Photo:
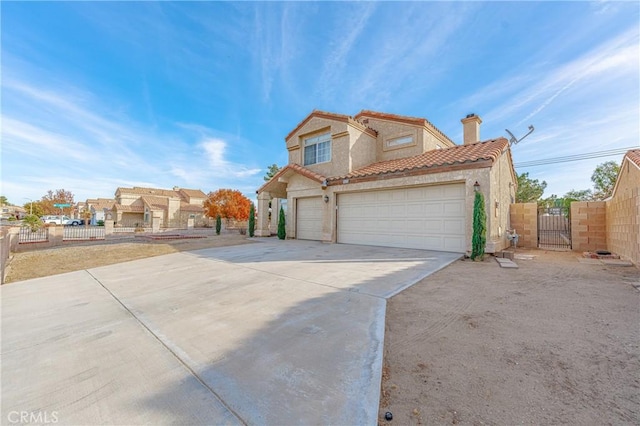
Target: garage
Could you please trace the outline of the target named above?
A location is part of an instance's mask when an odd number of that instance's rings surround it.
[[[322,240],[322,219],[323,205],[321,197],[310,197],[308,198],[298,198],[296,201],[296,238],[306,240]]]
[[[461,183],[455,184],[440,185],[362,192],[338,194],[337,241],[342,243],[461,252],[465,252],[465,185]]]

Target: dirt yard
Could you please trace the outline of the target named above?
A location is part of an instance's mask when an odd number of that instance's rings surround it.
[[[176,252],[250,243],[246,236],[235,232],[231,232],[195,239],[163,240],[149,240],[141,238],[132,239],[126,242],[110,241],[77,244],[47,249],[43,249],[25,252],[15,253],[8,266],[5,284],[28,279],[87,269],[149,257],[162,255]]]
[[[497,424],[502,425],[528,424],[537,425],[565,424],[578,425],[640,425],[640,290],[640,271],[634,267],[608,266],[580,263],[575,252],[518,251],[535,256],[532,260],[515,260],[520,269],[501,269],[493,258],[484,262],[458,261],[391,299],[387,309],[382,395],[380,410],[380,425],[448,424],[469,425]],[[393,421],[384,421],[385,412],[392,412]]]

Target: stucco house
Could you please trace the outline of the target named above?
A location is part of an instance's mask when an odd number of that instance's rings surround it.
[[[314,110],[284,138],[290,161],[273,178],[258,189],[258,219],[256,236],[269,236],[268,202],[273,198],[286,200],[287,237],[329,242],[439,250],[464,253],[471,251],[473,202],[475,190],[482,191],[486,201],[487,223],[487,253],[498,251],[510,245],[505,232],[509,225],[509,205],[514,201],[517,182],[508,141],[502,137],[480,142],[480,117],[472,113],[462,120],[464,144],[458,145],[426,119],[364,110],[352,116]]]
[[[640,149],[627,151],[622,161],[612,195],[606,202],[606,227],[607,245],[609,250],[633,261],[636,265],[640,265]]]
[[[115,202],[111,210],[115,225],[130,226],[151,226],[154,221],[159,221],[159,228],[178,227],[186,227],[189,219],[194,219],[194,226],[203,226],[207,221],[204,212],[203,204],[207,196],[200,189],[187,189],[175,187],[171,190],[139,187],[127,188],[118,187],[115,193]]]
[[[90,225],[97,225],[99,221],[104,221],[111,212],[113,207],[116,202],[115,199],[98,198],[96,199],[87,199],[85,203],[85,208],[91,212]]]

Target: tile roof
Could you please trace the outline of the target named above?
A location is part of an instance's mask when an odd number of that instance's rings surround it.
[[[114,204],[113,209],[123,212],[131,212],[144,213],[144,206],[140,205],[128,205]]]
[[[326,180],[326,177],[297,164],[293,163],[287,165],[282,168],[267,182],[258,189],[257,193],[263,192],[265,188],[269,186],[275,182],[277,183],[279,178],[288,172],[293,171],[312,180],[314,180],[321,183]]]
[[[508,141],[504,138],[497,139],[465,145],[458,145],[453,147],[436,150],[432,150],[415,156],[375,163],[352,172],[344,176],[332,177],[327,180],[331,181],[394,173],[417,170],[421,169],[426,170],[437,167],[464,164],[472,164],[484,160],[496,161],[505,149],[509,147]]]
[[[179,191],[177,192],[182,193],[192,198],[207,198],[207,196],[204,192],[199,189],[187,189],[181,188],[177,190]]]
[[[181,202],[180,209],[182,211],[201,212],[205,211],[203,207],[198,205],[186,203],[187,202]]]
[[[318,110],[313,110],[310,114],[303,119],[295,128],[286,135],[285,141],[290,139],[293,135],[309,121],[314,117],[323,118],[336,121],[349,123],[354,126],[359,128],[363,131],[370,134],[375,137],[377,135],[377,131],[368,127],[350,116],[344,114],[340,114],[334,113]]]
[[[161,209],[165,210],[168,208],[169,202],[168,198],[164,197],[150,196],[142,196],[141,198],[144,203],[152,208]]]
[[[125,188],[119,187],[116,192],[131,194],[140,195],[150,195],[170,197],[175,197],[179,198],[178,192],[171,190],[162,189],[154,188],[147,188],[141,187]]]
[[[637,166],[640,167],[640,149],[636,149],[632,150],[629,150],[626,154],[625,156],[632,162]]]

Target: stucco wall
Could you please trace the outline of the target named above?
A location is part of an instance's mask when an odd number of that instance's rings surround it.
[[[571,228],[572,250],[577,251],[586,251],[607,250],[606,225],[606,206],[604,201],[597,201],[595,202],[575,202],[571,203]]]
[[[491,169],[490,175],[491,179],[490,191],[486,197],[486,208],[488,224],[487,241],[487,252],[492,253],[499,251],[510,246],[510,242],[506,237],[506,229],[509,229],[510,213],[510,205],[515,199],[515,184],[512,171],[509,160],[509,156],[505,152]]]
[[[538,244],[537,231],[537,203],[514,203],[510,205],[510,229],[514,229],[519,236],[518,247],[531,248],[537,248]]]
[[[606,204],[606,227],[608,250],[634,262],[636,266],[640,266],[640,169],[626,160],[621,168],[616,189],[614,195]]]

